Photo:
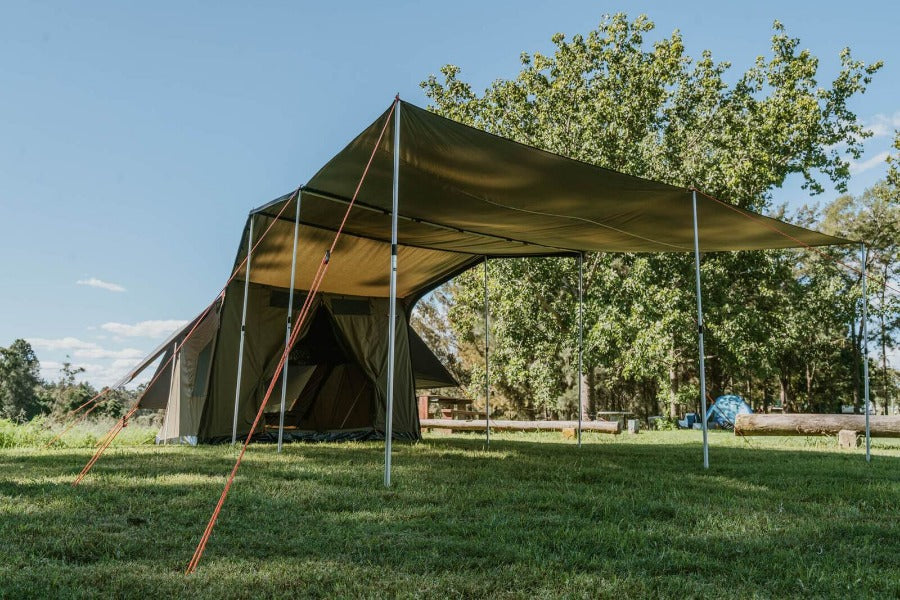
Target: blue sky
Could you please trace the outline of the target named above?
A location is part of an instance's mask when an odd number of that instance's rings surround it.
[[[388,105],[395,92],[413,103],[427,104],[417,84],[446,63],[457,64],[480,91],[494,78],[515,75],[520,52],[547,51],[554,32],[579,33],[594,27],[604,13],[649,14],[662,36],[680,28],[690,55],[709,48],[718,60],[730,60],[738,74],[767,49],[774,18],[821,59],[822,82],[837,70],[839,49],[849,45],[858,59],[886,61],[869,90],[852,108],[878,133],[855,168],[850,192],[858,193],[884,174],[883,157],[890,145],[890,131],[900,127],[900,45],[895,37],[900,11],[896,2],[631,2],[543,1],[422,3],[418,2],[122,2],[52,3],[6,1],[0,14],[0,241],[5,284],[0,299],[0,346],[20,337],[31,340],[49,378],[68,355],[96,385],[110,383],[182,321],[196,315],[211,299],[228,276],[247,210],[298,186]],[[776,193],[776,201],[798,205],[810,199],[794,184]]]

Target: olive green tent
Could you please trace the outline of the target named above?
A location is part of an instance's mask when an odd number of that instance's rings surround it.
[[[289,356],[286,392],[285,435],[288,439],[364,439],[378,436],[384,429],[386,377],[381,365],[386,362],[387,336],[386,326],[387,300],[380,298],[326,294],[316,299],[306,324]],[[192,443],[231,440],[241,325],[243,282],[236,281],[227,289],[224,302],[217,302],[199,322],[193,320],[167,342],[157,357],[162,356],[154,382],[141,399],[141,408],[165,410],[163,423],[157,438],[160,443]],[[257,284],[249,285],[243,368],[238,407],[237,436],[246,436],[283,350],[288,290]],[[408,323],[405,313],[397,326],[395,397],[404,400],[395,407],[394,430],[397,438],[416,439],[420,435],[414,388],[456,386],[455,380]],[[279,404],[272,402],[267,408],[265,426],[277,429]],[[181,343],[174,361],[168,361],[175,346]],[[297,294],[295,304],[302,303],[304,296]],[[265,430],[255,439],[267,439]]]
[[[453,384],[451,377],[408,325],[409,313],[421,296],[459,273],[492,257],[579,256],[584,252],[696,252],[746,250],[839,244],[849,242],[754,213],[680,187],[634,177],[532,148],[444,118],[405,102],[395,103],[324,166],[301,189],[250,212],[235,265],[240,266],[254,245],[250,259],[225,291],[223,302],[206,316],[216,324],[196,328],[201,340],[181,348],[174,378],[161,376],[142,401],[145,407],[167,405],[167,417],[160,438],[214,440],[247,433],[284,348],[289,291],[296,278],[293,304],[298,307],[337,231],[342,231],[297,347],[290,353],[286,383],[286,436],[369,436],[383,433],[387,392],[389,287],[392,247],[397,256],[396,287],[397,307],[393,431],[403,437],[417,438],[419,431],[414,395],[416,381],[428,386]],[[279,405],[272,401],[264,426],[277,425]],[[353,208],[344,222],[346,207],[355,196]],[[353,193],[365,172],[357,197]],[[395,239],[391,220],[398,222]]]

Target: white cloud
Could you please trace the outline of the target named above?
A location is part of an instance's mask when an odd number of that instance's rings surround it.
[[[83,341],[77,338],[71,337],[65,337],[56,339],[40,338],[31,338],[28,340],[33,347],[53,351],[65,351],[86,350],[98,348],[97,344],[90,342]]]
[[[166,336],[172,333],[179,328],[184,326],[187,322],[183,320],[149,320],[140,322],[133,324],[126,324],[114,322],[105,323],[101,325],[102,329],[119,336],[130,337],[138,337],[161,338]]]
[[[886,166],[886,160],[889,155],[889,151],[883,151],[869,159],[859,162],[850,162],[850,173],[855,175],[872,169],[881,166]]]
[[[895,130],[900,129],[900,111],[896,111],[893,115],[877,114],[868,121],[866,125],[867,129],[872,132],[873,137],[880,137],[893,136]]]
[[[74,369],[83,368],[84,372],[76,376],[77,381],[86,381],[97,387],[113,384],[140,362],[147,352],[136,348],[110,349],[94,342],[86,341],[73,337],[61,338],[31,338],[30,343],[41,354],[48,353],[45,360],[42,356],[41,365],[42,377],[52,381],[58,379],[64,361],[69,362]],[[152,376],[154,369],[150,367],[135,380],[134,385],[145,382]]]
[[[89,278],[76,281],[76,284],[103,289],[113,292],[125,292],[126,290],[124,287],[118,284],[104,281],[94,277]]]
[[[99,347],[74,350],[73,356],[78,358],[99,359],[129,359],[129,360],[142,358],[146,353],[140,350],[132,348],[127,348],[120,350],[110,350]]]
[[[116,359],[107,364],[103,364],[95,362],[85,362],[74,360],[70,366],[75,369],[84,369],[84,372],[76,376],[76,381],[86,381],[98,388],[112,384],[118,381],[136,365],[141,359]],[[60,375],[61,361],[41,361],[42,377],[48,380],[56,380]],[[132,387],[148,381],[156,371],[153,367],[147,369],[136,378],[128,387]]]

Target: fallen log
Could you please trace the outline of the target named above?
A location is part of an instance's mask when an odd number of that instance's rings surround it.
[[[744,436],[765,436],[816,435],[837,435],[841,430],[860,432],[865,432],[865,415],[823,414],[738,414],[736,420],[734,430],[735,435]],[[870,415],[870,432],[873,437],[900,437],[900,416],[891,415],[887,416]]]
[[[578,421],[523,421],[495,420],[491,419],[490,426],[492,431],[561,431],[567,429],[577,429]],[[420,419],[421,428],[438,429],[451,429],[457,431],[484,431],[486,427],[486,420]],[[619,421],[583,421],[581,427],[582,431],[587,431],[612,434],[619,434],[621,430]]]

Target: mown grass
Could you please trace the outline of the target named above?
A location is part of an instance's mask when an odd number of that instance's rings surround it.
[[[900,593],[900,443],[876,443],[873,462],[867,466],[860,451],[837,452],[834,439],[736,439],[726,433],[711,434],[711,469],[701,470],[698,432],[649,432],[634,436],[586,436],[582,449],[554,434],[496,435],[489,449],[474,435],[432,436],[420,444],[395,444],[393,489],[382,488],[382,444],[290,444],[280,456],[271,445],[251,447],[197,573],[183,574],[237,451],[230,447],[112,447],[80,487],[69,484],[90,454],[90,449],[10,449],[0,451],[0,597],[190,597],[195,598],[306,597],[537,598],[562,597],[898,597]]]

